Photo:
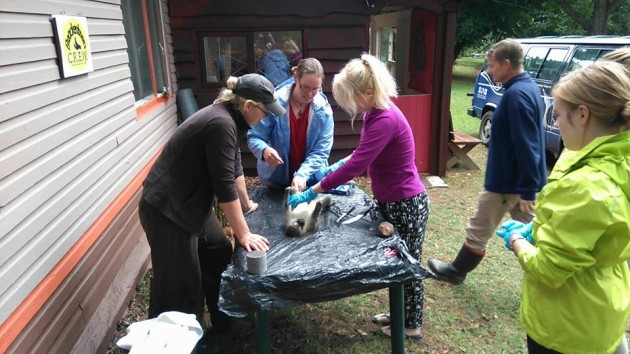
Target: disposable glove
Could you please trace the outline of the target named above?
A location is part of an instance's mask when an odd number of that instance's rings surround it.
[[[325,169],[324,168],[323,175],[324,177],[330,173],[334,171],[340,167],[345,163],[344,160],[339,160],[339,161],[329,166]]]
[[[293,208],[300,204],[305,202],[309,203],[315,199],[317,198],[317,194],[312,188],[308,188],[307,190],[303,192],[290,195],[287,201],[287,206]]]
[[[308,186],[312,186],[321,181],[324,177],[344,164],[344,160],[339,160],[338,162],[323,169],[314,172],[309,178],[306,184]]]
[[[509,240],[511,235],[516,234],[522,237],[530,243],[534,244],[534,242],[531,234],[533,225],[533,223],[531,222],[527,224],[514,220],[509,220],[500,225],[500,229],[496,231],[496,234],[504,240],[506,248],[511,251],[512,249]]]

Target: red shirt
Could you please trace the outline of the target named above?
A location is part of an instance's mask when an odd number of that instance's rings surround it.
[[[290,179],[299,168],[305,159],[306,149],[306,143],[308,123],[308,116],[310,108],[310,103],[302,113],[299,119],[297,118],[293,109],[289,109],[290,125],[290,132],[289,173]]]

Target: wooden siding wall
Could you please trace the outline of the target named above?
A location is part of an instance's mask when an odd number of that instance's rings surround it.
[[[99,327],[98,336],[113,323],[99,323],[96,327],[92,321],[118,321],[114,316],[102,316],[103,311],[118,314],[124,307],[138,275],[145,270],[148,250],[140,241],[137,217],[133,217],[137,200],[129,200],[118,216],[105,218],[106,222],[120,221],[88,244],[94,248],[81,255],[70,275],[51,273],[72,247],[76,245],[113,202],[158,152],[176,127],[177,115],[175,100],[171,99],[141,117],[137,117],[127,56],[120,0],[28,0],[30,1],[0,1],[0,326],[7,328],[15,312],[43,280],[57,277],[58,289],[46,289],[41,293],[47,298],[24,329],[25,318],[17,320],[28,337],[17,338],[11,350],[24,353],[21,346],[30,341],[37,352],[67,352],[74,346],[85,348],[102,344],[85,332]],[[86,16],[92,48],[94,73],[60,80],[50,19],[55,14]],[[165,19],[170,62],[173,63],[170,30],[167,13]],[[131,282],[126,286],[121,283],[117,294],[107,294],[115,280]],[[139,257],[141,262],[122,267],[129,256]],[[0,340],[0,353],[11,340],[15,337]],[[171,82],[176,83],[175,68],[171,64]],[[168,10],[167,0],[162,0],[164,11]],[[92,341],[88,345],[80,340]]]
[[[141,279],[149,265],[149,247],[138,220],[137,207],[141,192],[137,192],[77,266],[33,320],[20,334],[9,349],[8,353],[104,353],[111,341],[117,323],[123,315],[126,306],[131,298],[135,287]]]
[[[371,9],[367,7],[364,1],[355,0],[351,1],[324,0],[308,5],[303,2],[282,2],[282,5],[270,6],[268,2],[253,0],[244,0],[232,2],[219,2],[207,0],[175,0],[170,2],[175,63],[180,87],[193,89],[200,107],[211,104],[219,91],[201,87],[202,50],[198,46],[200,32],[218,31],[303,30],[303,57],[314,57],[321,61],[326,75],[323,88],[334,110],[335,136],[330,162],[334,162],[350,153],[357,146],[361,123],[359,119],[352,130],[349,116],[337,107],[331,92],[332,78],[349,59],[358,57],[369,49],[369,25]],[[255,159],[243,144],[243,164],[247,175],[256,175]]]

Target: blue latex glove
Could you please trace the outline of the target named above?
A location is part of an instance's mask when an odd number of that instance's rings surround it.
[[[504,240],[506,248],[511,251],[512,249],[509,240],[511,235],[518,234],[529,242],[534,244],[534,242],[531,234],[533,225],[533,223],[531,222],[527,224],[514,220],[509,220],[500,225],[500,229],[496,231],[496,234]]]
[[[344,160],[339,160],[339,161],[329,166],[325,169],[324,168],[323,175],[324,177],[330,173],[334,171],[340,167],[345,163]]]
[[[344,164],[344,160],[339,160],[338,162],[323,169],[314,172],[309,178],[307,182],[307,186],[312,186],[321,181],[324,177]]]
[[[293,208],[300,204],[305,202],[309,203],[315,199],[317,198],[317,194],[312,188],[308,188],[307,190],[303,192],[290,195],[287,201],[287,206]]]

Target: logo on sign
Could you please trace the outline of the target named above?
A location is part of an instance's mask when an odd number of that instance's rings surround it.
[[[81,26],[79,22],[68,21],[63,30],[64,35],[63,39],[64,43],[64,55],[70,65],[78,70],[83,70],[83,67],[88,64],[89,56],[89,52],[88,43],[84,35],[85,30],[81,28]]]
[[[87,73],[93,71],[93,67],[87,22],[86,17],[59,15],[53,15],[52,17],[55,33],[55,37],[59,64],[62,77],[66,78]]]

